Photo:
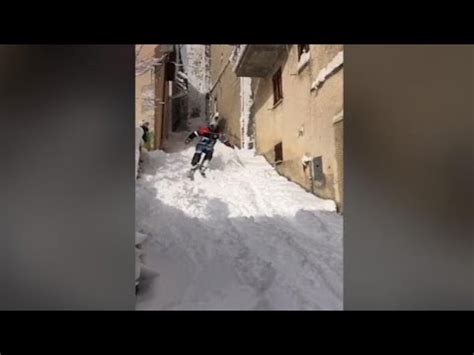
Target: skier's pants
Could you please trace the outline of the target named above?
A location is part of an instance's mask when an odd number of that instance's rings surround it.
[[[196,151],[192,158],[191,165],[194,166],[200,162],[201,156],[204,152],[205,155],[204,157],[204,161],[206,160],[210,161],[212,159],[213,153],[213,149],[209,149],[208,147],[198,144],[196,147]]]

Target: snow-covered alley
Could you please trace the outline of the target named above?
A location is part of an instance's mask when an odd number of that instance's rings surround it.
[[[154,151],[145,154],[142,173],[136,184],[136,218],[137,232],[148,237],[143,246],[145,264],[158,272],[158,276],[142,280],[137,297],[137,309],[176,310],[291,310],[342,309],[343,281],[342,217],[335,212],[335,203],[317,198],[278,174],[263,157],[254,155],[253,151],[231,149],[217,142],[215,153],[205,179],[197,173],[193,182],[187,176],[195,146],[177,147],[168,152]]]

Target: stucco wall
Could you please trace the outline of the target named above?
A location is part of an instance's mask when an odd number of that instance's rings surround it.
[[[135,77],[135,118],[136,126],[139,126],[145,122],[149,122],[151,127],[153,127],[154,115],[154,110],[152,105],[143,105],[143,101],[144,97],[147,93],[153,92],[154,88],[154,82],[153,71],[149,71],[141,75]],[[147,58],[153,56],[156,45],[143,45],[139,53],[138,58]]]
[[[224,124],[225,132],[229,137],[232,143],[240,147],[241,139],[241,134],[240,115],[241,111],[240,94],[240,79],[235,74],[233,70],[233,63],[227,64],[233,50],[233,46],[229,45],[212,45],[210,51],[211,55],[210,62],[210,69],[211,87],[215,84],[218,79],[220,74],[223,73],[219,80],[210,97],[212,106],[217,97],[217,109]]]

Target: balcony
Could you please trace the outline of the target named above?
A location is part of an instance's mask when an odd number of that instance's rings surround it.
[[[272,70],[286,50],[286,45],[242,45],[234,69],[235,74],[239,77],[265,77],[271,74]]]

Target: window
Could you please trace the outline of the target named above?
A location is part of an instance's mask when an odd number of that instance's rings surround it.
[[[281,163],[283,160],[283,155],[282,142],[279,143],[274,146],[275,162],[275,164]]]
[[[274,101],[274,105],[276,104],[283,99],[282,86],[281,68],[279,68],[275,74],[274,74],[272,79],[273,81],[273,91]]]
[[[310,60],[310,47],[307,43],[303,45],[297,45],[297,52],[298,56],[297,71],[299,73],[306,67],[307,67]]]
[[[302,55],[309,52],[309,45],[307,44],[301,44],[303,45],[298,45],[298,61],[300,60]]]

